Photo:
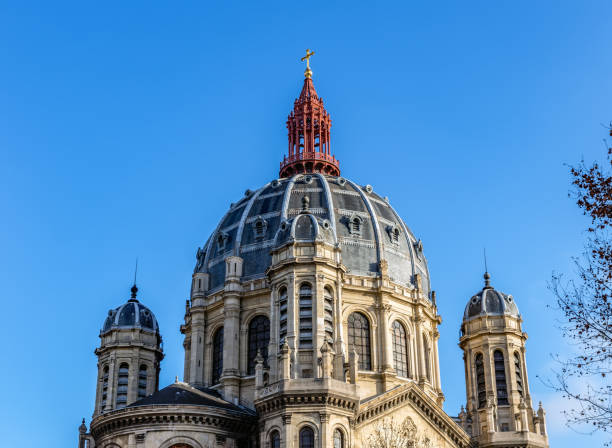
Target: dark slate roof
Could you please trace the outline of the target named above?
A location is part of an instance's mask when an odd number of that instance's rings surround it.
[[[416,273],[422,275],[424,288],[429,292],[429,274],[421,243],[411,232],[386,199],[376,194],[370,185],[360,186],[346,178],[317,174],[302,174],[291,177],[273,180],[256,191],[248,190],[240,201],[233,203],[201,251],[195,271],[210,273],[210,293],[223,287],[225,274],[224,258],[230,255],[237,255],[243,258],[243,280],[263,278],[272,261],[270,253],[273,248],[294,240],[321,240],[340,247],[342,251],[342,262],[352,274],[371,276],[377,276],[381,259],[387,261],[389,277],[396,283],[413,286]],[[350,221],[356,218],[361,220],[361,233],[357,236],[349,230]]]
[[[127,406],[128,408],[141,406],[176,405],[204,406],[217,408],[232,412],[251,416],[255,415],[254,411],[242,406],[235,405],[223,399],[218,392],[205,388],[197,388],[185,383],[174,383],[154,393]]]
[[[467,320],[484,315],[508,315],[516,317],[520,316],[518,308],[512,296],[496,290],[489,284],[489,278],[488,273],[485,273],[485,279],[486,283],[484,288],[470,299],[466,306],[464,314],[464,320]]]
[[[116,328],[132,328],[136,327],[156,333],[160,333],[157,321],[154,315],[150,309],[139,302],[135,299],[130,299],[128,302],[113,310],[109,310],[108,315],[100,332],[105,333]]]

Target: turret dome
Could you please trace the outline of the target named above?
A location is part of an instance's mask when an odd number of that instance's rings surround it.
[[[490,284],[490,276],[488,272],[485,272],[484,277],[485,281],[485,285],[483,289],[471,298],[466,306],[464,314],[464,321],[485,315],[507,315],[515,317],[520,317],[520,313],[512,295],[506,294],[495,289]]]
[[[126,303],[114,309],[109,311],[101,330],[102,335],[114,329],[122,329],[137,328],[158,334],[159,332],[158,324],[154,314],[150,309],[142,304],[136,298],[136,294],[138,289],[135,284],[131,290],[133,295]]]

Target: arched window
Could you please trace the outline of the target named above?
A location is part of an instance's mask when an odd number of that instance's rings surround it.
[[[223,368],[223,350],[224,328],[222,327],[216,331],[213,338],[212,357],[212,380],[211,382],[213,385],[219,383],[222,374]]]
[[[397,320],[392,324],[393,336],[392,344],[393,346],[393,351],[394,367],[398,376],[409,378],[408,356],[408,353],[406,333],[404,326]]]
[[[140,399],[146,397],[147,379],[147,366],[143,364],[144,365],[141,365],[139,369],[138,384],[138,395],[137,393],[138,399]]]
[[[334,341],[333,314],[333,293],[327,286],[324,290],[324,320],[326,339],[330,342]]]
[[[280,435],[278,431],[273,431],[270,436],[270,448],[280,448]]]
[[[339,429],[335,429],[334,431],[333,440],[333,448],[344,448],[344,436],[343,432]]]
[[[279,344],[281,345],[284,343],[287,333],[287,289],[283,287],[279,291]]]
[[[431,383],[432,382],[431,373],[431,351],[428,339],[423,334],[423,343],[426,372],[425,371],[427,380]]]
[[[476,381],[477,385],[478,405],[479,409],[485,407],[486,403],[486,388],[485,381],[484,368],[483,355],[480,353],[478,353],[475,358]]]
[[[104,410],[105,407],[107,402],[108,387],[109,375],[109,367],[105,366],[103,370],[102,381],[102,390],[101,392],[102,394],[100,406],[100,411]]]
[[[313,339],[312,312],[312,290],[310,284],[305,284],[300,285],[299,302],[299,340],[300,348],[311,348]]]
[[[522,373],[520,357],[519,353],[515,352],[514,355],[515,374],[516,380],[516,386],[519,393],[522,398],[523,395],[523,386]]]
[[[314,432],[312,428],[308,427],[305,427],[300,430],[299,437],[299,448],[314,448]]]
[[[117,383],[116,408],[121,408],[126,406],[127,402],[128,383],[129,373],[129,365],[126,363],[122,363],[119,368]]]
[[[360,370],[371,370],[370,337],[369,321],[362,313],[354,312],[348,317],[348,343],[351,350],[354,348],[359,357],[358,362],[358,366]]]
[[[507,387],[505,367],[504,356],[500,350],[496,350],[494,353],[494,359],[495,375],[497,395],[497,405],[508,405]]]
[[[269,319],[265,316],[260,315],[252,319],[249,326],[248,339],[248,355],[247,374],[255,374],[255,359],[257,355],[258,350],[264,359],[264,365],[267,365],[268,353],[268,347],[270,336],[270,324]]]

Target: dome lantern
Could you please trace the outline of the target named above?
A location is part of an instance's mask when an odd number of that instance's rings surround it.
[[[307,63],[303,87],[299,97],[294,103],[294,108],[287,119],[288,139],[288,154],[280,164],[280,170],[279,177],[289,177],[295,174],[304,173],[322,173],[336,176],[340,176],[339,161],[331,154],[330,143],[330,137],[331,119],[324,107],[323,101],[317,94],[312,79],[312,71],[309,64],[309,59],[315,53],[307,49],[306,55],[301,59]]]

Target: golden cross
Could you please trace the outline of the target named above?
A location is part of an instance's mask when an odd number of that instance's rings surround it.
[[[306,61],[307,66],[307,70],[310,70],[309,61],[310,57],[315,54],[315,52],[308,49],[306,50],[306,54],[305,56],[301,58],[301,62]]]

